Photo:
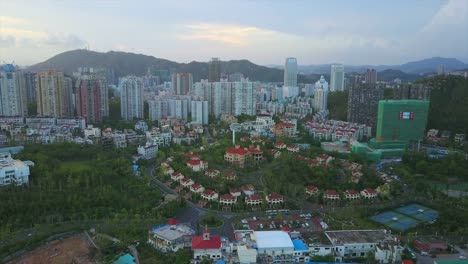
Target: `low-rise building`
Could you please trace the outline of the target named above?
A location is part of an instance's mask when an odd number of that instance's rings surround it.
[[[289,145],[287,146],[287,150],[288,152],[292,152],[295,153],[300,151],[298,150],[300,150],[298,146],[294,144]]]
[[[93,125],[88,125],[87,128],[84,129],[84,136],[87,140],[90,137],[96,138],[100,138],[101,136],[101,129],[97,127],[93,127]]]
[[[287,146],[285,143],[281,142],[276,142],[274,145],[274,147],[281,150],[281,149],[285,149]]]
[[[255,194],[255,189],[253,185],[251,184],[248,184],[241,186],[241,189],[243,193],[245,196],[249,196]]]
[[[201,195],[202,199],[204,199],[210,201],[214,201],[218,200],[218,192],[217,194],[214,190],[208,189],[207,189],[203,191]]]
[[[194,184],[194,181],[192,179],[188,178],[183,177],[185,178],[180,179],[180,183],[183,187],[188,188],[193,184]]]
[[[324,198],[328,200],[339,200],[340,198],[338,193],[334,190],[326,190],[324,194]]]
[[[194,254],[194,260],[201,260],[204,258],[208,258],[216,260],[222,258],[222,247],[221,238],[218,236],[211,236],[208,230],[204,230],[202,236],[197,236],[192,239],[192,250]]]
[[[186,161],[186,165],[194,172],[203,171],[207,169],[208,169],[208,161],[196,160],[191,160],[193,159]]]
[[[308,187],[307,185],[305,192],[306,190],[306,194],[311,196],[315,195],[319,193],[319,191],[317,187],[313,185],[309,185]]]
[[[157,145],[147,144],[144,146],[138,146],[137,151],[140,156],[144,159],[148,160],[151,159],[156,158],[158,147]]]
[[[262,204],[263,202],[262,197],[260,195],[254,194],[253,195],[247,196],[245,199],[245,203],[250,206],[257,206]]]
[[[335,159],[331,156],[323,153],[321,154],[319,154],[316,159],[321,163],[324,164],[328,164]]]
[[[283,122],[283,123],[276,124],[273,129],[273,132],[277,138],[285,137],[288,138],[292,138],[296,136],[296,124],[292,123]]]
[[[237,201],[236,197],[230,194],[224,194],[219,197],[219,203],[223,205],[227,205],[229,206],[235,204]]]
[[[241,196],[242,192],[242,191],[243,190],[239,189],[235,188],[237,189],[230,189],[230,194],[234,197],[236,198]]]
[[[181,173],[177,171],[178,172],[173,172],[171,175],[171,180],[175,182],[178,182],[182,180],[183,178],[184,180],[184,175]]]
[[[281,152],[279,150],[273,149],[268,149],[268,152],[272,155],[274,159],[279,158],[281,156]]]
[[[163,252],[175,252],[180,249],[183,249],[187,247],[190,247],[192,238],[196,232],[186,225],[181,224],[177,224],[175,220],[171,219],[167,224],[163,224],[159,226],[153,228],[149,230],[148,235],[149,233],[148,243],[157,249]]]
[[[272,193],[266,196],[266,200],[269,204],[274,205],[282,204],[284,201],[284,200],[283,196],[277,193]]]
[[[229,181],[233,181],[237,179],[237,175],[236,172],[232,171],[225,171],[223,174],[224,178]]]
[[[377,191],[374,189],[368,188],[361,191],[361,196],[366,199],[372,199],[376,197],[377,197]]]
[[[24,162],[20,160],[16,160],[12,158],[10,153],[0,153],[0,186],[4,186],[12,184],[17,185],[29,184],[29,178],[30,172],[28,164],[35,165],[31,162]]]
[[[350,190],[346,190],[344,193],[345,199],[350,200],[355,200],[360,198],[360,193],[358,191],[351,189]]]
[[[203,186],[201,184],[197,183],[192,183],[194,184],[190,185],[190,191],[194,193],[201,193],[205,190]]]
[[[454,139],[455,142],[460,143],[464,142],[466,137],[466,134],[455,134]]]
[[[240,167],[244,167],[245,162],[250,153],[247,149],[242,148],[238,145],[237,145],[233,148],[229,148],[226,152],[224,156],[225,161],[238,166]]]
[[[368,252],[372,252],[379,261],[379,263],[389,263],[389,261],[397,262],[401,260],[401,255],[403,248],[398,244],[397,239],[385,230],[339,230],[337,231],[326,231],[325,234],[332,244],[334,256],[336,262],[342,262],[352,260],[352,259],[365,257]],[[385,244],[394,252],[391,254],[380,254]],[[381,247],[381,249],[376,249],[376,247]]]
[[[215,169],[208,169],[206,170],[205,171],[205,175],[211,178],[214,178],[219,176],[220,175],[220,171]]]

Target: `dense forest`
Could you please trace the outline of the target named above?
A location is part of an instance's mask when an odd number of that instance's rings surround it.
[[[31,172],[29,185],[20,187],[12,186],[1,188],[0,193],[1,204],[0,209],[0,240],[8,241],[16,231],[28,229],[38,233],[42,226],[61,225],[69,223],[101,223],[112,219],[113,223],[145,220],[150,225],[156,225],[161,220],[174,213],[162,209],[154,210],[161,202],[162,197],[158,189],[150,185],[150,180],[143,171],[140,176],[136,177],[133,172],[130,154],[124,150],[112,151],[103,151],[100,146],[91,145],[57,144],[55,145],[27,145],[22,153],[17,154],[15,158],[34,161],[35,165],[31,168]],[[144,235],[145,229],[138,225],[139,236]],[[120,228],[113,228],[112,231],[118,232]],[[128,230],[122,234],[130,234]]]
[[[449,130],[455,133],[468,133],[468,79],[460,76],[446,75],[448,76],[438,76],[422,80],[420,82],[432,86],[431,94],[428,124],[428,128],[434,128],[442,130]]]

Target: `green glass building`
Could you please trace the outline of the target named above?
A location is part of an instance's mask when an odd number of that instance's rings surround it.
[[[422,140],[426,129],[429,109],[429,101],[417,100],[380,100],[378,108],[378,116],[376,136],[376,142],[404,142],[406,143],[411,140]]]

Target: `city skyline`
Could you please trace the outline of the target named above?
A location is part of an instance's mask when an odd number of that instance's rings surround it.
[[[258,64],[281,64],[284,57],[297,57],[301,65],[326,63],[361,64],[396,64],[418,59],[437,56],[450,57],[468,61],[468,35],[459,33],[468,31],[468,3],[460,0],[440,1],[436,0],[421,2],[414,1],[376,2],[362,0],[360,3],[335,1],[324,3],[299,1],[293,5],[287,2],[241,1],[233,3],[222,2],[145,2],[102,1],[78,3],[72,1],[29,3],[19,1],[2,2],[0,20],[0,59],[8,63],[13,61],[20,65],[29,65],[40,62],[64,51],[87,47],[93,50],[104,52],[111,50],[140,53],[181,62],[207,61],[214,56],[227,60],[236,59],[248,59]],[[77,8],[85,8],[87,12],[86,20],[80,17]],[[122,8],[128,11],[124,13],[113,12]],[[172,16],[177,11],[180,16]]]

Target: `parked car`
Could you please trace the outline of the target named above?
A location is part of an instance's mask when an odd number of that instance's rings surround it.
[[[467,258],[463,255],[460,255],[459,258],[460,260],[464,260]]]
[[[424,256],[428,256],[429,254],[427,253],[429,252],[421,251],[420,255]]]

